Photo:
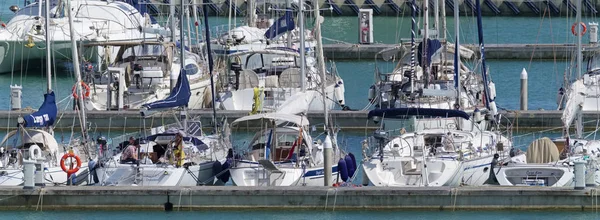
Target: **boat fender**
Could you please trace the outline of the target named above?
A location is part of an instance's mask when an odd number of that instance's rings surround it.
[[[220,162],[219,161],[215,161],[213,164],[212,169],[212,175],[215,176],[219,174],[222,170],[222,166]]]
[[[344,158],[347,167],[348,175],[350,178],[353,177],[356,169],[354,165],[353,166],[352,158],[348,155],[347,154]]]
[[[337,82],[334,88],[334,94],[336,99],[340,105],[344,106],[345,104],[343,87],[343,83],[341,80]]]
[[[29,147],[29,155],[30,159],[42,159],[42,152],[39,146],[34,144]]]
[[[372,102],[375,97],[375,87],[373,84],[369,89],[368,94],[368,98],[369,102]]]
[[[340,158],[340,159],[338,163],[338,173],[339,173],[341,178],[344,182],[348,180],[348,171],[346,163],[344,159]]]
[[[229,180],[230,176],[230,172],[228,171],[226,171],[226,172],[222,174],[219,178],[223,183],[227,183]],[[226,170],[230,168],[230,165],[228,161],[225,161],[222,165],[222,170]]]
[[[355,170],[355,173],[358,169],[358,168],[357,164],[356,159],[353,153],[349,153],[348,156],[350,156],[352,160],[352,164]]]

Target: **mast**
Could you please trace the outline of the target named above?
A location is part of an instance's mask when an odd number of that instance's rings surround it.
[[[458,8],[459,0],[454,0],[455,9],[454,12],[455,34],[455,42],[454,63],[454,86],[457,91],[456,104],[458,106],[458,110],[462,108],[460,101],[461,92],[460,85],[460,62],[461,64],[459,53],[460,55],[460,39],[459,32],[460,34],[459,19],[459,10]]]
[[[412,17],[411,24],[411,63],[410,61],[411,69],[410,82],[411,94],[414,93],[414,87],[415,69],[416,65],[415,60],[415,40],[416,20],[416,1],[412,0],[411,5],[411,19]]]
[[[497,116],[497,110],[493,99],[492,101],[489,96],[489,84],[487,78],[487,69],[485,60],[484,41],[482,25],[482,19],[480,3],[481,0],[476,0],[477,16],[478,36],[479,40],[481,57],[482,67],[482,80],[484,84],[484,89],[485,95],[484,97],[486,105],[486,108],[491,111],[493,116]]]
[[[50,94],[52,91],[52,83],[51,79],[52,75],[51,71],[52,67],[51,52],[50,36],[49,32],[50,12],[51,2],[50,0],[46,0],[45,15],[45,38],[46,46],[46,62],[47,90],[47,94]],[[48,130],[50,134],[54,134],[53,131],[53,126],[48,126]],[[40,0],[40,9],[41,7],[42,2]]]
[[[52,64],[51,60],[50,37],[49,30],[50,14],[51,0],[46,0],[45,15],[45,29],[46,57],[46,65],[47,87],[47,91],[48,95],[52,90],[51,79],[51,69]],[[41,7],[42,2],[40,0],[40,9]]]
[[[217,125],[216,121],[217,113],[216,115],[215,96],[214,80],[213,73],[213,69],[214,67],[211,49],[210,38],[210,27],[208,21],[208,0],[203,0],[203,6],[202,4],[205,29],[205,33],[206,39],[205,39],[207,51],[209,70],[211,87],[212,105],[213,114],[212,121],[213,119],[214,132],[216,133],[218,128]]]
[[[582,74],[582,69],[581,71],[582,61],[582,41],[581,26],[582,22],[581,15],[581,1],[583,0],[577,0],[576,11],[576,22],[577,30],[576,28],[577,38],[577,52],[576,56],[577,62],[576,69],[577,67],[577,78],[581,80]],[[579,111],[577,115],[576,122],[576,137],[578,138],[582,138],[583,130],[583,120],[581,111]]]
[[[439,18],[440,10],[440,1],[442,0],[433,0],[435,4],[434,5],[434,24],[436,32],[435,34],[437,39],[440,35],[439,33],[440,29],[439,26],[439,22],[440,16]]]
[[[256,0],[247,0],[247,12],[248,26],[251,27],[256,27]]]
[[[169,14],[170,20],[171,39],[171,43],[172,42],[176,44],[176,26],[175,17],[176,11],[175,4],[174,2],[170,2],[169,6],[170,8],[170,16]],[[171,72],[170,81],[170,87],[171,91],[175,86],[176,84],[176,80],[173,72]]]
[[[179,71],[184,71],[186,67],[185,66],[185,49],[186,45],[185,44],[184,23],[184,16],[186,16],[187,12],[185,5],[185,1],[181,0],[180,3],[180,22],[179,32],[181,40],[180,41],[180,62],[181,70]],[[184,132],[188,132],[187,121],[187,114],[186,114],[183,122]],[[181,78],[182,77],[187,77],[187,74],[183,75],[179,74]],[[184,106],[183,111],[186,112],[186,107]],[[189,30],[189,26],[188,27],[188,32]],[[188,24],[189,25],[189,21]]]
[[[443,43],[443,49],[441,55],[441,66],[440,68],[445,65],[447,48],[447,42],[446,29],[447,31],[446,19],[445,0],[439,0],[441,3],[441,28],[441,35],[437,34],[444,40]]]
[[[79,62],[77,43],[75,38],[75,34],[73,22],[73,12],[71,4],[73,0],[69,0],[67,9],[69,26],[71,43],[71,47],[73,63],[74,72],[77,79],[76,85],[79,92],[79,96],[78,94],[80,104],[78,105],[79,107],[80,118],[82,123],[81,127],[84,143],[86,143],[88,139],[86,126],[87,126],[83,94],[83,90],[81,85],[83,81],[82,80]]]
[[[316,18],[315,27],[316,35],[317,51],[318,65],[319,69],[318,70],[321,74],[321,93],[323,102],[324,112],[324,125],[327,132],[326,138],[323,145],[324,151],[324,186],[331,186],[332,168],[332,164],[331,159],[332,153],[332,143],[331,139],[329,135],[333,134],[330,128],[328,119],[329,115],[329,110],[327,106],[326,91],[326,73],[325,62],[323,53],[321,33],[321,24],[323,21],[323,17],[319,13],[319,7],[318,0],[314,0],[314,14]],[[300,36],[304,35],[303,31]],[[303,44],[305,43],[301,42]]]
[[[301,77],[301,91],[304,92],[306,91],[306,82],[305,84],[306,76],[306,72],[305,55],[306,51],[305,46],[305,37],[304,16],[304,12],[303,7],[304,6],[300,5],[299,10],[299,18],[300,34],[299,32],[300,38],[300,45],[299,49],[300,55]],[[291,36],[290,32],[286,35]],[[315,16],[318,15],[317,13]]]
[[[424,28],[422,45],[422,68],[424,80],[424,88],[428,88],[429,84],[429,75],[428,50],[428,45],[427,41],[429,37],[428,35],[429,23],[429,14],[428,10],[429,4],[429,0],[424,0],[423,6],[423,15],[424,21],[423,28]]]

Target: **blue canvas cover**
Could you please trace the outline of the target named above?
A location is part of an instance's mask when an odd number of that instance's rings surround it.
[[[23,117],[25,122],[23,126],[26,127],[41,127],[52,126],[56,120],[57,114],[57,108],[54,91],[48,94],[44,94],[44,101],[40,108],[35,112],[29,115]]]

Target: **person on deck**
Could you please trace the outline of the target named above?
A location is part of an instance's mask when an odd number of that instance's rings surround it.
[[[127,146],[127,147],[123,152],[121,158],[121,163],[137,163],[138,159],[138,150],[140,146],[139,141],[134,141],[134,143]]]
[[[175,163],[176,167],[180,167],[183,166],[185,155],[184,151],[183,150],[184,146],[183,145],[183,141],[184,133],[181,131],[180,131],[176,134],[173,148],[173,152],[175,159]]]

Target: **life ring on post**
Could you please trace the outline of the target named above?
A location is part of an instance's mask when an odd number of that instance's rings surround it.
[[[67,173],[68,177],[69,176],[79,171],[79,170],[81,166],[81,161],[80,157],[71,152],[64,154],[60,161],[60,165],[62,170]],[[67,168],[65,164],[65,161],[70,158],[74,158],[75,159],[77,163],[76,167],[68,169]]]
[[[81,86],[85,91],[85,93],[83,93],[83,97],[84,99],[89,97],[91,92],[90,88],[85,82],[81,81]],[[77,90],[77,82],[72,88],[72,96],[76,99],[78,99],[79,98]]]
[[[29,155],[30,159],[42,159],[42,152],[39,146],[37,145],[31,145],[29,148]]]
[[[576,21],[572,26],[571,29],[573,35],[578,36],[579,33],[577,32],[576,28],[578,24]],[[581,36],[582,36],[586,33],[587,29],[586,25],[584,24],[586,23],[580,22],[579,24],[582,28]]]

